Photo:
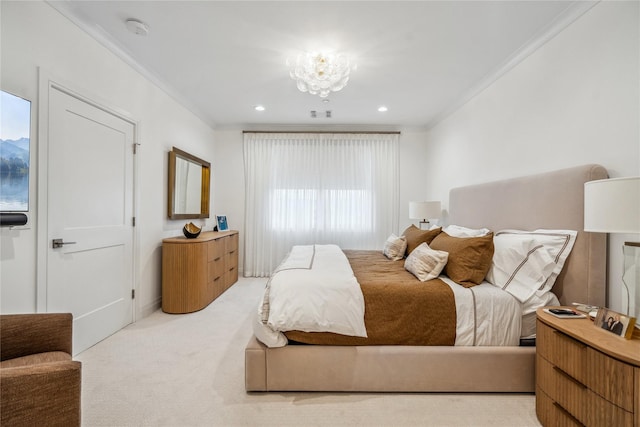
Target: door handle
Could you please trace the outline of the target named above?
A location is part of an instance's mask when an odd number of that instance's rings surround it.
[[[52,242],[52,246],[55,250],[55,248],[60,248],[64,245],[72,244],[76,244],[76,242],[64,242],[63,239],[59,238],[60,239],[53,239]]]

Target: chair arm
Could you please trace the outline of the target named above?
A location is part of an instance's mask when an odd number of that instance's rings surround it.
[[[32,354],[54,351],[62,351],[72,355],[72,330],[73,316],[69,313],[40,313],[36,314],[24,314],[0,315],[0,360],[5,360]]]
[[[73,361],[60,361],[27,366],[0,369],[0,406],[2,410],[0,414],[0,425],[8,425],[80,426],[81,402],[81,362]]]

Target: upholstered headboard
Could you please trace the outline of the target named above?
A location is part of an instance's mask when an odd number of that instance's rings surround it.
[[[583,232],[584,182],[608,177],[606,169],[598,165],[585,165],[541,174],[451,189],[449,197],[449,223],[474,228],[486,227],[494,231],[509,229],[531,230],[540,229],[569,229],[578,231],[575,245],[564,267],[553,288],[553,292],[558,296],[562,305],[578,302],[601,306],[606,306],[606,281],[607,247],[606,234]]]

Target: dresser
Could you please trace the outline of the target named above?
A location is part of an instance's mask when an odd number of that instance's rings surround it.
[[[536,386],[536,411],[539,421],[545,426],[606,426],[627,427],[640,426],[640,339],[627,340],[595,326],[590,319],[559,319],[539,309],[537,313]]]
[[[168,238],[163,240],[162,251],[162,310],[168,313],[188,313],[203,309],[238,280],[238,247],[239,235],[237,231],[226,231],[224,232],[203,232],[197,238],[189,239],[182,237]]]

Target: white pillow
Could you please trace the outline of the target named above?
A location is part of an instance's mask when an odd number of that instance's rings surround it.
[[[498,231],[495,236],[506,235],[511,235],[512,240],[527,240],[532,239],[538,244],[542,244],[552,258],[555,264],[554,269],[545,282],[539,289],[542,291],[550,291],[562,269],[574,245],[577,234],[577,231],[571,230],[553,230],[540,229],[533,231],[509,230]]]
[[[491,232],[489,229],[485,228],[477,229],[473,229],[455,225],[450,225],[445,227],[444,227],[442,231],[446,232],[449,236],[461,238],[468,237],[480,237],[485,236]]]
[[[405,261],[405,269],[409,271],[421,281],[425,281],[433,279],[439,276],[440,273],[446,264],[448,259],[448,252],[436,250],[430,248],[426,243],[421,243],[418,247],[411,252]]]
[[[536,291],[528,300],[523,303],[523,316],[531,313],[535,313],[538,308],[548,306],[559,306],[560,303],[557,297],[553,292],[547,291]]]
[[[507,233],[499,234],[494,237],[494,253],[491,266],[485,279],[490,283],[510,293],[520,302],[524,302],[543,286],[555,268],[556,264],[544,245],[532,238],[522,239],[521,236]]]
[[[388,258],[394,261],[399,260],[403,258],[406,250],[407,245],[407,241],[405,236],[401,236],[399,237],[394,234],[391,234],[384,244],[383,250],[383,254]]]

